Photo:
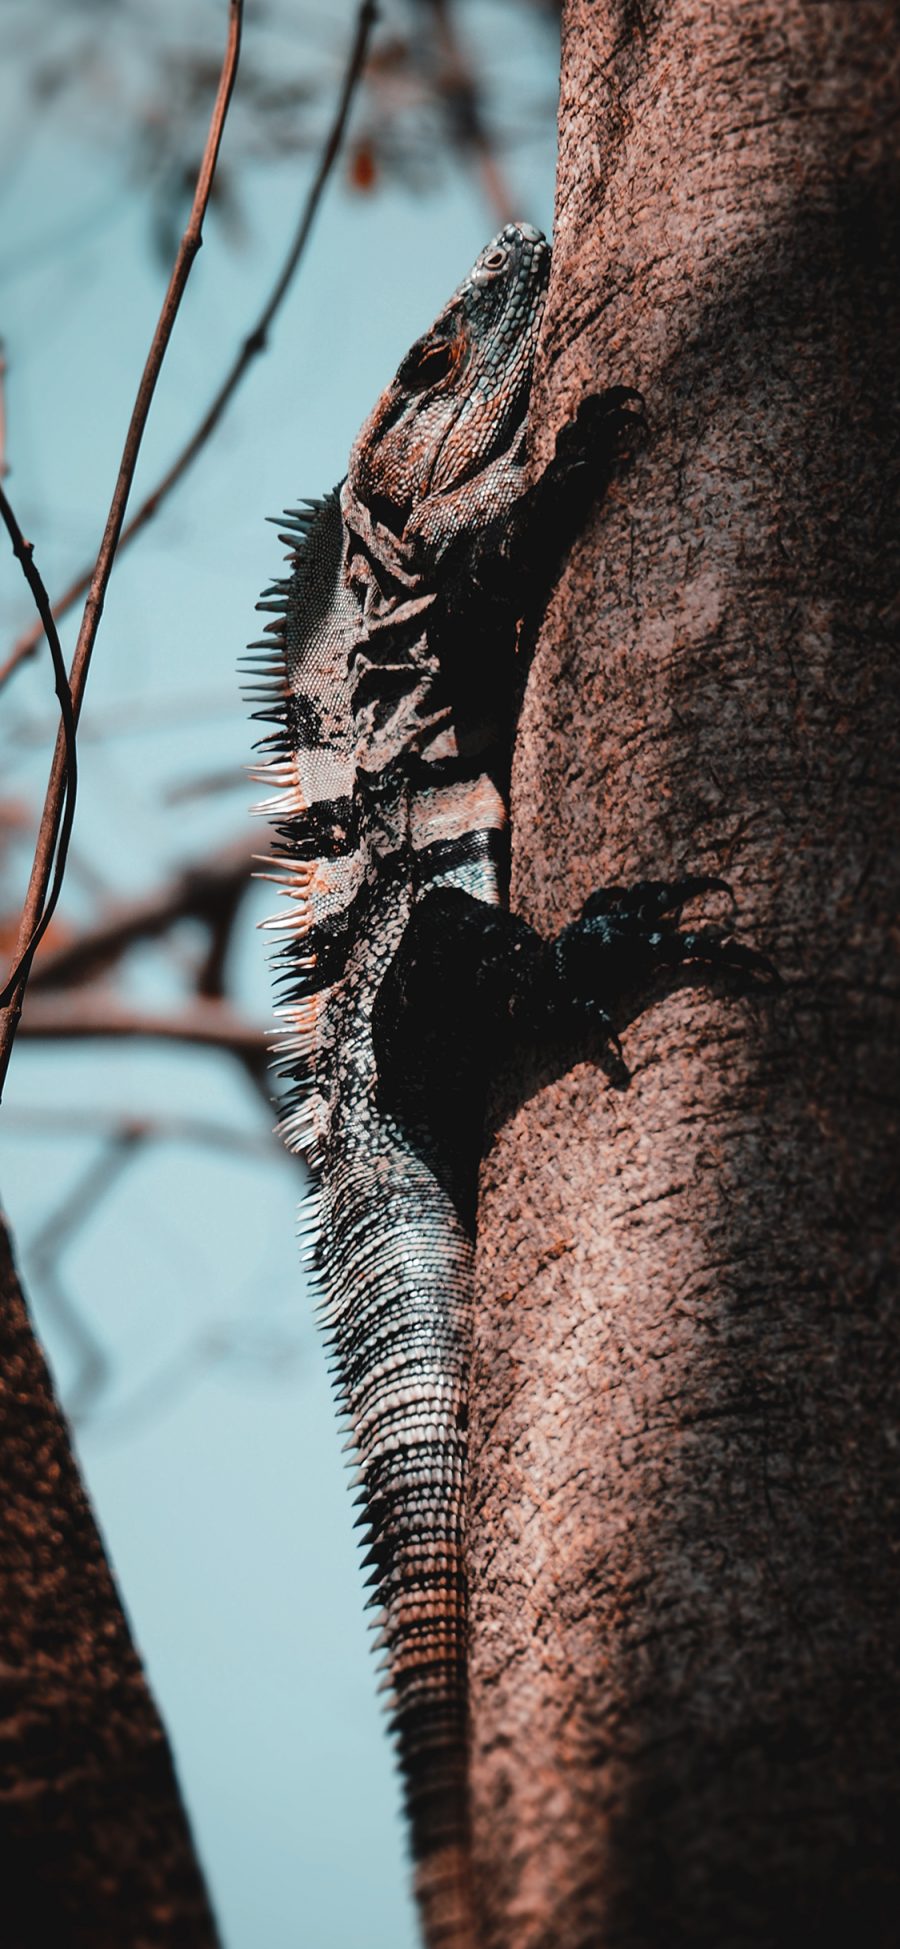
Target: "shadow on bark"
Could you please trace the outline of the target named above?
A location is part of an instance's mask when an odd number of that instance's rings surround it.
[[[558,1610],[578,1647],[578,1667],[549,1745],[557,1757],[573,1739],[587,1761],[580,1841],[566,1865],[574,1886],[548,1891],[547,1919],[506,1935],[496,1907],[486,1941],[670,1948],[857,1941],[888,1949],[900,1928],[900,1714],[897,1443],[900,1424],[896,1282],[898,1255],[897,791],[900,726],[896,653],[898,435],[895,346],[900,322],[899,183],[871,172],[835,187],[833,211],[798,206],[768,255],[686,335],[647,403],[652,437],[624,498],[632,502],[653,472],[655,406],[689,470],[709,425],[735,432],[721,487],[717,566],[731,587],[717,627],[674,652],[665,729],[673,808],[654,806],[650,827],[660,851],[635,860],[635,877],[710,870],[744,883],[743,938],[773,954],[788,985],[770,1004],[728,1006],[710,1047],[688,1040],[687,1060],[701,1064],[686,1171],[704,1241],[698,1264],[666,1303],[674,1391],[654,1379],[633,1460],[613,1488],[598,1444],[593,1492],[579,1484],[582,1548]],[[505,1076],[493,1105],[496,1132],[586,1056],[586,1049],[550,1051],[523,1076]],[[760,575],[773,524],[780,574]],[[537,1777],[547,1755],[540,1732],[529,1760]],[[626,1333],[643,1331],[638,1294]],[[608,1381],[595,1366],[595,1415]],[[638,1354],[655,1375],[652,1336]]]

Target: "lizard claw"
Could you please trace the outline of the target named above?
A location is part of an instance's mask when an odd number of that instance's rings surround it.
[[[580,919],[586,921],[605,916],[613,916],[621,911],[642,919],[660,918],[681,908],[688,899],[707,892],[720,891],[726,893],[734,905],[734,896],[729,883],[713,875],[686,875],[674,881],[645,881],[626,886],[612,886],[599,889],[590,895],[582,907]]]
[[[730,968],[754,976],[753,986],[760,980],[772,986],[782,987],[782,977],[772,960],[760,952],[736,940],[725,930],[712,927],[705,929],[673,935],[674,940],[679,944],[679,950],[672,962],[692,960],[705,961],[711,970]]]
[[[735,940],[729,927],[709,926],[683,930],[676,924],[681,907],[689,898],[710,892],[725,892],[733,899],[729,885],[716,875],[686,875],[671,881],[647,881],[598,889],[585,902],[578,920],[563,930],[551,948],[553,976],[560,998],[557,1009],[567,1007],[577,1015],[591,1014],[608,1036],[609,1010],[627,996],[643,988],[656,972],[692,963],[707,973],[730,970],[750,978],[751,986],[777,984],[780,978],[772,962],[758,951]]]
[[[557,436],[552,468],[557,477],[580,467],[596,467],[599,452],[607,460],[617,452],[622,433],[632,428],[638,428],[643,422],[643,397],[634,387],[619,386],[611,388],[602,393],[589,395],[581,401],[574,417],[563,426]],[[637,402],[638,410],[630,410],[630,402]]]

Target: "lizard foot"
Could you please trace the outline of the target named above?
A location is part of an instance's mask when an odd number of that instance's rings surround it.
[[[574,417],[562,427],[557,437],[555,452],[556,463],[562,465],[579,464],[588,461],[598,445],[616,445],[622,435],[643,425],[643,397],[637,389],[627,386],[616,386],[598,394],[590,394],[582,400]]]
[[[587,899],[577,920],[566,927],[549,947],[549,1017],[573,1026],[578,1021],[592,1025],[620,1053],[610,1013],[625,997],[637,993],[660,971],[693,964],[706,975],[728,970],[743,975],[753,989],[779,982],[776,968],[764,955],[734,939],[730,926],[708,925],[683,930],[678,923],[685,901],[708,892],[732,893],[726,882],[714,876],[688,875],[672,881],[647,881],[599,889]]]
[[[599,473],[605,478],[610,466],[621,450],[624,437],[629,433],[639,431],[643,425],[643,398],[635,388],[618,385],[599,394],[591,394],[582,400],[574,417],[565,423],[557,435],[554,456],[545,476],[546,491],[558,497],[585,471],[592,476]]]
[[[779,983],[777,971],[766,957],[735,939],[728,925],[679,926],[681,909],[690,898],[713,892],[731,893],[726,881],[710,875],[687,875],[672,881],[647,881],[599,889],[585,903],[578,919],[547,943],[519,916],[489,905],[454,887],[432,889],[416,906],[373,1009],[372,1024],[378,1071],[392,1108],[408,1115],[421,1098],[446,1101],[456,1094],[465,1104],[478,1095],[488,1068],[511,1037],[541,1038],[586,1030],[600,1035],[621,1060],[612,1014],[660,973],[687,965],[702,976],[728,971],[753,990]]]

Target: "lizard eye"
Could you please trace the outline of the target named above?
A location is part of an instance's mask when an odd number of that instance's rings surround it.
[[[496,275],[506,267],[510,253],[505,245],[495,244],[487,249],[477,261],[470,275],[470,283],[477,288],[490,283]]]
[[[431,342],[415,349],[398,376],[404,385],[423,389],[437,384],[452,372],[457,362],[459,348],[456,340]]]

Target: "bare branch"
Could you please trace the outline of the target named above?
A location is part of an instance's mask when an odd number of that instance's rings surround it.
[[[148,1143],[199,1143],[223,1152],[244,1156],[270,1156],[273,1136],[231,1128],[205,1119],[189,1117],[115,1117],[79,1114],[67,1121],[65,1113],[41,1116],[25,1113],[14,1118],[19,1129],[58,1137],[61,1129],[102,1139],[101,1147],[39,1228],[27,1250],[35,1280],[39,1282],[45,1306],[70,1342],[76,1362],[76,1373],[64,1405],[70,1421],[79,1426],[94,1411],[112,1376],[111,1362],[104,1345],[66,1287],[60,1260],[84,1225],[108,1197],[137,1153]],[[208,1330],[194,1346],[185,1349],[187,1367],[197,1348],[207,1356],[226,1357],[233,1347],[233,1337],[225,1326]],[[171,1382],[179,1381],[183,1355],[172,1367]]]
[[[234,718],[234,684],[227,687],[218,685],[172,694],[145,694],[98,707],[95,702],[81,720],[78,729],[80,751],[89,743],[99,743],[110,738],[141,737],[175,725],[182,725],[186,719],[209,718],[222,714]],[[24,746],[41,741],[47,736],[47,720],[36,715],[23,721],[17,739]]]
[[[32,995],[22,1018],[21,1034],[31,1040],[148,1039],[187,1043],[221,1049],[248,1063],[264,1065],[267,1059],[267,1035],[225,1001],[205,998],[190,999],[178,1012],[162,1013],[122,1005],[114,996],[92,991],[63,996]]]
[[[271,1157],[273,1138],[270,1132],[246,1130],[205,1118],[188,1115],[161,1115],[154,1112],[124,1115],[115,1111],[25,1107],[7,1111],[7,1127],[36,1140],[50,1138],[57,1142],[60,1136],[85,1137],[106,1137],[111,1142],[123,1143],[128,1139],[139,1139],[149,1143],[195,1145],[247,1157]],[[296,1161],[293,1154],[277,1143],[276,1154],[287,1162]]]
[[[137,459],[155,387],[192,265],[202,242],[202,228],[237,67],[240,47],[243,0],[229,0],[229,31],[215,104],[189,219],[181,241],[132,412],[106,526],[92,577],[69,677],[73,720],[77,723],[83,699],[89,668]],[[19,1018],[33,950],[30,946],[44,906],[67,796],[69,740],[64,723],[58,735],[30,881],[23,909],[15,955],[18,978],[14,995],[0,1017],[0,1092],[4,1081]]]
[[[445,0],[429,0],[440,64],[435,84],[445,103],[454,137],[462,150],[471,156],[479,177],[483,195],[496,220],[503,224],[515,217],[514,200],[498,159],[485,116],[481,93],[471,61],[458,36],[452,11]]]
[[[292,1375],[305,1351],[304,1340],[297,1332],[270,1326],[267,1340],[258,1335],[257,1345],[241,1343],[241,1321],[234,1324],[216,1321],[186,1342],[166,1364],[145,1379],[120,1406],[106,1409],[99,1418],[94,1411],[94,1402],[83,1403],[77,1419],[81,1426],[90,1419],[92,1434],[114,1439],[131,1434],[192,1389],[208,1372],[239,1359],[267,1368],[270,1378]]]
[[[137,941],[157,937],[184,918],[201,918],[214,928],[224,914],[233,912],[233,906],[250,884],[252,862],[248,840],[241,839],[213,854],[191,863],[168,881],[137,900],[114,904],[94,925],[83,929],[75,938],[40,954],[31,977],[32,992],[83,982],[106,969]]]
[[[300,220],[282,267],[255,324],[248,333],[198,427],[122,531],[119,546],[121,551],[143,528],[188,469],[209,438],[255,357],[265,350],[269,331],[298,267],[329,176],[338,154],[355,91],[362,72],[369,37],[378,13],[373,0],[362,0],[337,108],[311,188],[307,194]],[[0,688],[20,663],[33,654],[41,640],[42,630],[37,624],[20,636],[0,670]],[[90,569],[79,573],[53,604],[53,615],[59,620],[90,586]]]
[[[74,817],[77,781],[76,727],[72,696],[64,658],[45,586],[33,560],[33,545],[25,539],[4,490],[0,485],[0,514],[9,534],[14,554],[20,563],[37,607],[51,652],[55,687],[62,719],[60,738],[62,757],[59,806],[54,835],[55,843],[48,852],[47,875],[55,856],[52,886],[40,912],[28,927],[23,913],[13,971],[0,996],[0,1011],[7,1011],[7,1020],[14,1012],[9,1007],[21,978],[23,986],[35,951],[50,921],[61,891]],[[0,1055],[0,1089],[2,1093],[3,1065]],[[0,1012],[0,1039],[4,1017]],[[15,1031],[14,1020],[9,1041]]]
[[[228,960],[237,916],[248,885],[248,875],[246,870],[234,874],[230,883],[225,882],[220,888],[215,906],[206,905],[205,915],[209,928],[209,940],[206,954],[197,974],[195,985],[198,995],[206,998],[221,999],[225,991]]]
[[[9,468],[6,456],[7,450],[6,389],[5,381],[8,368],[5,353],[5,343],[0,337],[0,482],[9,474]]]
[[[125,1128],[110,1135],[94,1158],[42,1224],[28,1251],[33,1270],[55,1319],[70,1341],[79,1364],[66,1410],[72,1420],[101,1393],[109,1378],[110,1362],[102,1344],[68,1294],[60,1274],[58,1262],[65,1249],[107,1195],[111,1192],[143,1139],[136,1128]]]
[[[228,767],[187,778],[169,788],[164,795],[164,803],[169,806],[187,803],[195,800],[227,793],[243,787],[246,781],[246,771],[233,765]]]

